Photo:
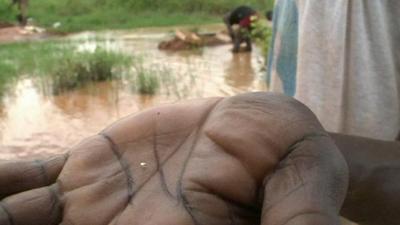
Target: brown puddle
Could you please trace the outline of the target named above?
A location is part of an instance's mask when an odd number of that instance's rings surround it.
[[[262,54],[256,49],[251,53],[242,53],[233,55],[230,51],[232,45],[224,45],[213,47],[207,47],[201,50],[177,52],[165,52],[157,49],[158,43],[168,37],[165,31],[152,29],[138,32],[108,32],[95,34],[89,33],[83,33],[68,38],[79,41],[81,49],[96,48],[96,38],[104,38],[103,47],[120,50],[128,54],[143,56],[147,64],[167,69],[170,77],[174,80],[173,84],[162,88],[159,94],[152,96],[142,96],[135,93],[127,82],[107,82],[92,84],[80,89],[55,96],[46,93],[49,88],[44,85],[38,85],[30,78],[21,79],[2,99],[3,103],[0,107],[0,160],[17,158],[36,157],[64,152],[71,146],[76,144],[84,138],[95,134],[114,121],[120,118],[158,104],[173,102],[183,99],[198,98],[216,96],[228,96],[251,91],[266,91],[262,68]]]

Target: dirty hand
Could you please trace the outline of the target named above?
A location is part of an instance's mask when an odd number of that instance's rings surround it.
[[[95,136],[87,139],[71,149],[65,157],[58,157],[43,161],[21,162],[0,162],[0,225],[48,225],[52,224],[91,225],[116,224],[125,225],[235,225],[339,225],[338,213],[346,193],[348,175],[347,166],[341,154],[327,135],[313,114],[299,102],[285,96],[263,93],[251,93],[228,98],[213,98],[157,107],[118,121]]]

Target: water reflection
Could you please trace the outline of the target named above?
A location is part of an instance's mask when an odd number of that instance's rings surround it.
[[[54,96],[52,100],[57,107],[66,115],[77,118],[84,117],[90,117],[93,113],[97,111],[101,111],[107,114],[111,114],[117,108],[118,102],[119,87],[118,83],[114,82],[100,82],[96,84],[91,84],[82,88],[78,90],[73,91]]]
[[[255,72],[252,65],[252,57],[251,53],[242,53],[238,54],[233,54],[231,59],[226,62],[225,77],[227,84],[233,87],[244,91],[247,87],[251,86],[255,78]]]
[[[241,54],[233,55],[230,51],[231,46],[227,45],[205,48],[201,51],[188,51],[176,53],[158,51],[157,44],[168,35],[164,33],[153,31],[149,33],[108,32],[101,34],[85,33],[73,36],[68,39],[79,44],[81,50],[93,50],[100,45],[106,48],[119,50],[129,54],[143,57],[145,65],[160,72],[163,83],[160,91],[154,96],[145,96],[139,95],[132,91],[132,86],[127,77],[120,81],[95,83],[88,85],[76,90],[53,96],[48,81],[29,78],[21,79],[17,85],[5,94],[3,107],[0,104],[0,159],[7,159],[19,157],[31,157],[61,153],[84,138],[96,134],[106,126],[119,118],[161,103],[174,102],[181,99],[217,96],[227,96],[249,91],[266,90],[260,70],[262,66],[256,59],[261,55],[256,51],[250,54]]]

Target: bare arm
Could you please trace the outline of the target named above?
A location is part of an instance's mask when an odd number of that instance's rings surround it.
[[[232,40],[234,39],[234,32],[232,26],[229,21],[230,13],[228,13],[224,16],[223,20],[228,30],[228,33]]]

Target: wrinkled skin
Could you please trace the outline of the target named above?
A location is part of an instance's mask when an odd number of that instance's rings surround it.
[[[346,194],[348,177],[347,165],[339,150],[312,113],[299,102],[285,96],[262,93],[251,93],[228,98],[214,98],[157,107],[118,121],[95,136],[87,139],[71,149],[68,155],[44,161],[0,163],[0,195],[2,199],[0,206],[0,225],[46,225],[51,224],[74,225],[104,225],[108,224],[133,225],[286,225],[339,225],[338,214]]]

